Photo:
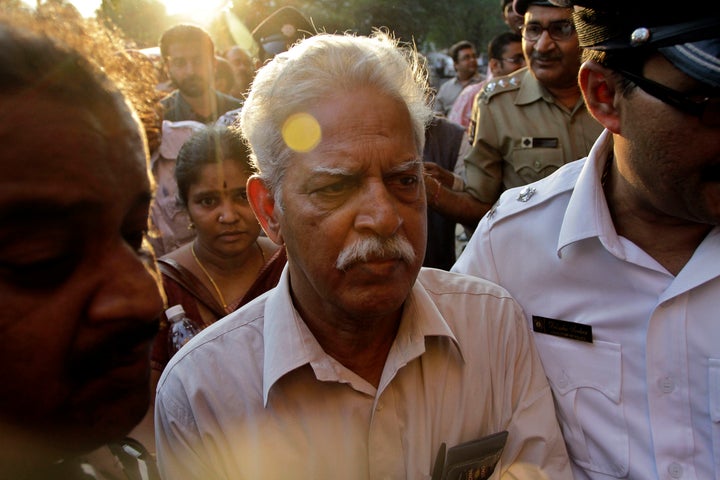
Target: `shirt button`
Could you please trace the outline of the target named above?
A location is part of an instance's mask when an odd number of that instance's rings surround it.
[[[541,161],[539,160],[535,160],[534,162],[534,166],[537,168],[539,168],[541,165]]]
[[[682,466],[676,462],[674,462],[669,465],[668,470],[669,473],[672,478],[679,478],[682,476],[683,472]]]
[[[659,380],[659,387],[661,391],[662,392],[667,394],[673,392],[675,388],[675,384],[672,378],[673,377],[663,377],[663,378]]]

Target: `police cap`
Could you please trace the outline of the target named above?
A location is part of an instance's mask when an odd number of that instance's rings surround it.
[[[720,88],[720,2],[709,0],[687,5],[660,6],[656,0],[552,0],[556,5],[566,7],[575,6],[573,16],[581,48],[620,53],[624,51],[657,50],[683,72],[700,81]]]
[[[262,21],[252,32],[252,36],[260,46],[261,52],[261,56],[264,59],[270,58],[277,54],[287,50],[294,42],[308,35],[312,35],[313,26],[310,20],[299,10],[291,6],[285,6],[275,11]]]
[[[524,15],[530,5],[534,5],[554,7],[559,5],[553,3],[549,1],[529,0],[514,0],[514,7],[513,7],[517,14]]]

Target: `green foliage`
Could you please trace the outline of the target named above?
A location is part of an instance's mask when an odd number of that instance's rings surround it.
[[[109,26],[113,25],[120,29],[128,39],[134,41],[136,49],[156,46],[160,36],[169,23],[167,19],[166,10],[164,4],[158,0],[103,0],[97,12],[98,19]]]
[[[230,5],[230,10],[250,31],[272,12],[284,5],[293,5],[310,17],[318,30],[329,32],[351,32],[368,35],[374,28],[387,28],[404,41],[413,42],[423,51],[443,50],[459,40],[466,39],[475,43],[482,54],[491,37],[507,28],[501,19],[500,0],[454,0],[450,2],[440,2],[434,0],[235,0]],[[167,18],[164,8],[159,0],[103,0],[99,13],[102,19],[115,24],[142,47],[155,45],[163,29],[175,22]],[[219,51],[223,51],[233,43],[228,31],[227,18],[229,12],[223,12],[209,25],[205,25],[215,40]]]

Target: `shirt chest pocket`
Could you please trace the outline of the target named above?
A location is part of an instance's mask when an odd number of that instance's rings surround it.
[[[550,174],[562,166],[565,162],[562,148],[556,147],[540,146],[527,148],[523,148],[521,140],[521,146],[514,149],[509,160],[517,176],[528,182],[539,180]]]
[[[622,382],[621,367],[622,363],[621,348],[619,344],[597,341],[591,344],[536,333],[535,338],[540,351],[544,368],[555,397],[558,416],[570,455],[574,462],[586,469],[621,478],[627,475],[629,467],[629,440],[626,421],[621,401]]]

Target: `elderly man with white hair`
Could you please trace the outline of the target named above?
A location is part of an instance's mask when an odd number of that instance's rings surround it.
[[[382,32],[369,37],[323,34],[304,40],[260,69],[242,112],[240,128],[250,143],[259,173],[248,180],[248,198],[268,237],[287,248],[288,262],[277,287],[202,332],[173,357],[158,385],[156,417],[159,464],[165,478],[334,478],[428,478],[443,467],[445,449],[507,431],[507,442],[487,452],[475,453],[462,471],[498,477],[521,467],[554,478],[570,478],[568,458],[555,417],[552,396],[517,303],[501,288],[484,280],[421,267],[426,243],[426,202],[422,157],[425,127],[431,116],[426,82],[415,53]]]

